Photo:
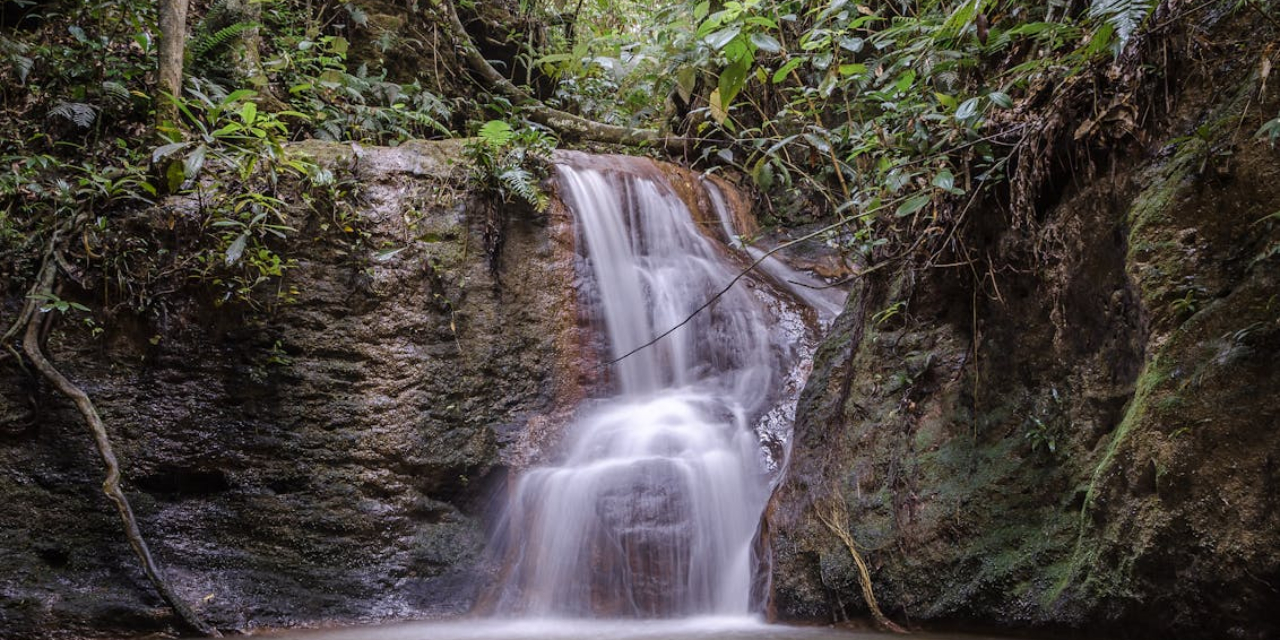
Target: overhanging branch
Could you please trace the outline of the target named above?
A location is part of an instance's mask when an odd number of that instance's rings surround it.
[[[657,146],[672,150],[683,150],[689,141],[682,137],[665,135],[655,129],[623,127],[596,122],[576,115],[548,107],[520,89],[493,67],[470,39],[453,5],[451,0],[439,0],[437,4],[451,28],[470,69],[490,88],[513,100],[524,104],[530,111],[531,119],[566,136],[611,144],[634,146]]]

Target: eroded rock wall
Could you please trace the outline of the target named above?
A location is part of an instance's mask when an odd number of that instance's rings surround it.
[[[313,144],[300,149],[328,163],[352,163],[363,186],[355,242],[328,242],[320,224],[343,224],[322,213],[295,222],[301,231],[286,253],[299,261],[282,282],[298,300],[268,313],[249,313],[183,293],[169,298],[170,312],[155,322],[118,322],[98,337],[73,320],[55,323],[47,344],[53,360],[94,399],[112,435],[141,528],[177,590],[202,616],[223,629],[428,616],[467,611],[484,580],[482,517],[488,488],[501,473],[502,458],[531,422],[544,425],[561,411],[557,399],[574,394],[563,343],[577,332],[572,283],[572,236],[562,207],[544,215],[510,212],[496,282],[483,249],[484,216],[477,214],[460,172],[460,144],[445,142],[379,149]],[[174,624],[124,541],[117,516],[101,492],[102,466],[73,405],[9,361],[0,367],[0,626],[6,638],[135,634]]]
[[[980,257],[975,267],[874,275],[861,284],[821,350],[799,410],[790,474],[773,504],[775,609],[782,620],[837,620],[866,614],[851,557],[817,515],[839,513],[869,562],[880,605],[902,623],[1092,630],[1131,637],[1269,638],[1280,634],[1280,362],[1280,226],[1274,216],[1280,197],[1280,151],[1252,134],[1280,111],[1280,94],[1264,80],[1271,49],[1242,43],[1267,41],[1270,27],[1241,17],[1219,24],[1208,38],[1224,44],[1201,48],[1197,62],[1169,70],[1167,112],[1092,167],[1080,163],[1032,225],[1018,226],[998,211],[983,212],[969,241]]]

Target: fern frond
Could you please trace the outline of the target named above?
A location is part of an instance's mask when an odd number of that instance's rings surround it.
[[[1155,4],[1154,0],[1093,0],[1088,13],[1091,18],[1103,20],[1104,24],[1111,28],[1115,37],[1115,49],[1118,53],[1151,13]]]
[[[255,22],[237,22],[210,33],[204,34],[196,38],[189,48],[190,55],[192,60],[199,60],[231,43],[235,39],[247,31],[262,26]]]
[[[315,135],[318,139],[333,141],[340,141],[343,137],[343,126],[336,120],[329,120],[318,124]]]
[[[70,102],[61,102],[49,111],[48,116],[52,117],[56,116],[65,119],[80,128],[87,128],[92,125],[96,117],[97,112],[95,107],[86,103]]]
[[[504,189],[508,194],[518,197],[532,206],[536,211],[541,212],[545,210],[548,204],[548,197],[538,186],[533,174],[522,167],[511,167],[499,174],[498,178]]]
[[[125,85],[119,82],[107,80],[103,82],[101,86],[105,95],[120,102],[128,102],[131,96]]]
[[[511,141],[515,134],[510,124],[504,121],[498,120],[492,120],[485,123],[478,132],[478,136],[484,143],[490,145],[493,149],[501,148]]]

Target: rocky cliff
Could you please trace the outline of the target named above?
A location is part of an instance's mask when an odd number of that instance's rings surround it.
[[[1280,469],[1280,297],[1280,226],[1275,215],[1280,196],[1280,151],[1253,134],[1280,110],[1280,93],[1267,83],[1274,29],[1252,14],[1185,27],[1227,44],[1168,54],[1157,82],[1106,107],[1095,103],[1066,129],[1068,151],[1047,160],[1059,174],[1027,221],[992,206],[978,213],[965,241],[972,259],[950,267],[873,274],[862,282],[821,350],[799,411],[789,478],[774,497],[773,517],[776,614],[786,620],[835,620],[866,614],[853,561],[821,516],[850,531],[868,562],[878,598],[886,613],[904,623],[1092,630],[1141,637],[1265,638],[1280,635]],[[1128,129],[1111,120],[1114,137],[1090,150],[1086,123],[1120,106],[1145,114]]]
[[[562,208],[545,215],[510,211],[501,260],[492,272],[484,248],[485,221],[464,189],[459,143],[412,143],[392,150],[315,145],[294,150],[351,167],[362,185],[357,217],[336,234],[360,234],[361,242],[332,241],[332,212],[292,213],[297,233],[287,252],[297,263],[277,285],[297,300],[264,313],[214,302],[197,287],[169,295],[154,321],[119,316],[99,335],[75,318],[60,318],[47,337],[51,358],[96,401],[115,443],[141,529],[180,594],[214,625],[225,629],[452,614],[468,610],[482,581],[484,492],[501,473],[503,455],[517,456],[527,425],[545,425],[577,382],[562,357],[576,330],[572,282],[572,237]],[[119,520],[99,489],[103,472],[88,433],[72,404],[9,361],[0,368],[0,533],[0,628],[9,639],[58,635],[134,635],[174,624],[147,582],[122,536]],[[182,225],[185,205],[181,201],[136,214],[136,225]],[[62,297],[97,304],[100,292],[67,290]]]

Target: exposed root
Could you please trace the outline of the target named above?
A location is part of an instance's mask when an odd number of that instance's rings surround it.
[[[60,392],[72,400],[84,418],[94,437],[97,449],[108,472],[103,483],[103,491],[115,505],[122,521],[127,539],[142,565],[143,570],[157,591],[186,625],[208,637],[222,637],[215,628],[201,620],[175,593],[163,577],[142,536],[127,498],[120,487],[120,469],[103,422],[87,394],[63,375],[46,357],[41,346],[41,328],[44,323],[34,300],[52,294],[58,269],[56,262],[46,257],[22,317],[9,332],[15,334],[25,321],[23,350],[34,367]],[[56,235],[51,247],[56,243]]]
[[[839,538],[848,550],[858,569],[860,586],[865,600],[877,625],[883,629],[895,633],[904,634],[908,633],[904,628],[891,621],[881,610],[875,597],[869,571],[846,525],[848,517],[842,501],[837,493],[826,505],[815,509],[819,518],[830,531]]]

